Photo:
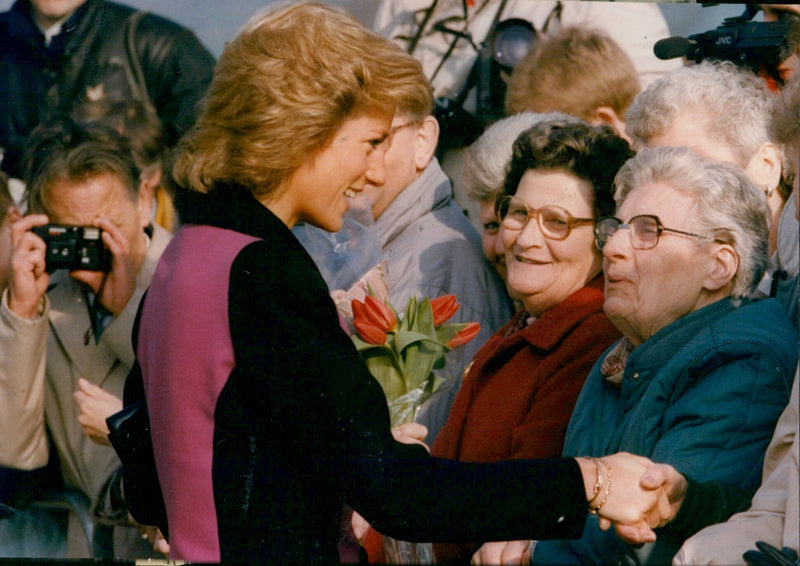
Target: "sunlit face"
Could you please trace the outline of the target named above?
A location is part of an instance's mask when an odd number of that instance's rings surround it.
[[[707,304],[707,294],[704,288],[704,280],[712,263],[707,241],[666,231],[661,234],[655,248],[638,251],[631,246],[629,229],[619,229],[607,242],[603,250],[603,269],[606,281],[604,310],[611,320],[636,346],[667,325]],[[703,233],[693,214],[695,200],[691,195],[662,183],[653,183],[637,188],[630,192],[615,215],[625,224],[634,216],[645,214],[658,216],[663,226],[693,233]]]
[[[666,130],[647,140],[647,147],[673,146],[671,147],[687,146],[699,155],[709,160],[735,163],[740,165],[732,148],[726,143],[711,136],[709,132],[713,131],[708,118],[690,110],[683,110]]]
[[[373,216],[375,220],[379,219],[396,197],[415,180],[419,173],[416,165],[417,143],[417,134],[420,126],[409,116],[401,115],[394,118],[391,125],[391,137],[390,144],[385,153],[385,166],[386,170],[385,183],[379,186],[369,182],[364,188],[365,193],[368,197],[372,206]]]
[[[58,180],[46,188],[48,215],[52,223],[82,226],[92,225],[97,218],[106,218],[120,229],[130,248],[131,265],[136,272],[141,265],[146,251],[146,238],[143,231],[150,221],[151,200],[141,193],[139,200],[133,200],[123,182],[116,175],[105,173],[77,181]],[[98,289],[102,273],[81,271],[71,273]]]
[[[48,26],[56,22],[60,19],[72,13],[79,7],[87,1],[85,0],[30,0],[34,12],[34,16],[37,21],[43,25]]]
[[[505,259],[505,252],[500,234],[500,225],[496,215],[493,200],[480,202],[479,214],[479,218],[482,228],[481,239],[482,237],[482,249],[484,254],[490,263],[498,272],[505,281],[507,274]]]
[[[522,230],[513,230],[501,225],[500,233],[505,251],[507,274],[507,283],[510,292],[521,300],[528,313],[537,316],[556,305],[584,286],[600,272],[601,257],[594,244],[592,223],[576,225],[567,238],[561,241],[549,239],[543,236],[536,220],[532,218]],[[577,218],[593,218],[593,188],[588,182],[568,172],[559,170],[528,170],[521,179],[515,195],[533,209],[553,205],[560,206]]]
[[[362,192],[367,184],[379,186],[386,181],[385,155],[390,121],[388,117],[363,116],[347,120],[333,136],[330,143],[298,168],[272,198],[265,203],[290,228],[300,220],[332,232],[338,231],[342,224],[342,216],[348,208],[347,198]]]

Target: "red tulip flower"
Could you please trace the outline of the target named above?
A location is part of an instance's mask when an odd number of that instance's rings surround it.
[[[353,324],[356,329],[363,340],[369,344],[378,345],[386,344],[387,338],[387,332],[395,328],[396,322],[396,317],[389,307],[372,297],[367,295],[364,302],[353,300],[351,304],[353,315]]]
[[[448,294],[430,300],[430,302],[433,314],[433,321],[435,326],[439,326],[451,318],[456,312],[460,306],[456,299],[456,296],[452,294]]]
[[[368,344],[379,345],[385,344],[387,339],[387,333],[382,330],[368,321],[361,319],[354,319],[353,324],[361,338]]]
[[[470,322],[455,336],[447,342],[447,347],[453,349],[463,345],[467,343],[477,336],[481,328],[479,323],[475,322]]]
[[[365,297],[364,304],[366,316],[371,323],[385,332],[389,332],[395,328],[397,321],[395,314],[389,306],[375,298],[369,295]]]

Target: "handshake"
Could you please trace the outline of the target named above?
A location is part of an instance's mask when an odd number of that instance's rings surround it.
[[[686,495],[688,483],[685,477],[669,464],[656,464],[647,458],[627,453],[619,453],[599,458],[576,458],[582,474],[588,508],[590,512],[598,516],[600,527],[604,530],[614,527],[619,537],[630,544],[639,544],[656,541],[656,535],[653,529],[664,526],[675,517]],[[472,557],[472,564],[529,564],[533,541],[486,542]],[[391,429],[395,438],[398,442],[423,444],[428,429],[416,423],[410,423]],[[360,524],[357,516],[353,525],[357,538],[364,533],[364,524]]]
[[[630,544],[639,544],[656,541],[656,535],[653,529],[664,526],[675,517],[687,493],[687,479],[670,465],[654,463],[647,458],[627,453],[619,453],[599,458],[576,458],[583,476],[589,511],[598,516],[600,527],[604,530],[614,527],[619,537]],[[529,564],[534,541],[487,542],[473,555],[472,564]]]

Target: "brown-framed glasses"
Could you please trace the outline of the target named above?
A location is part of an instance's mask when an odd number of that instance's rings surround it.
[[[545,237],[552,240],[565,240],[576,225],[594,223],[594,218],[576,218],[568,211],[560,206],[550,205],[535,209],[529,206],[523,201],[513,196],[505,196],[498,200],[495,207],[496,212],[502,226],[514,230],[523,230],[531,218],[536,218],[540,230]]]

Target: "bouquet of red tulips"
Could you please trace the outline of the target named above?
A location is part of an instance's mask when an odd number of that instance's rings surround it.
[[[363,301],[352,300],[353,324],[357,333],[351,337],[367,367],[383,388],[390,410],[392,426],[414,421],[418,407],[438,390],[445,380],[434,372],[444,367],[447,352],[472,340],[480,332],[480,325],[476,322],[460,324],[445,324],[456,312],[460,306],[454,294],[418,301],[415,296],[409,299],[401,320],[390,304],[383,302],[371,295],[367,295]]]

